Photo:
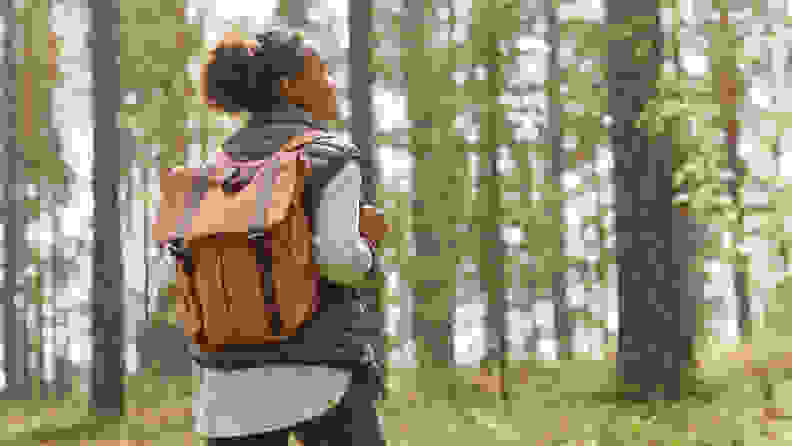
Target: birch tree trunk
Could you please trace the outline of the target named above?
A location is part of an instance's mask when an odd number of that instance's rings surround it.
[[[633,400],[679,400],[681,391],[682,370],[686,370],[690,354],[690,338],[684,335],[681,320],[681,293],[675,286],[677,271],[671,258],[672,228],[672,211],[671,145],[667,138],[658,137],[652,145],[644,129],[636,128],[640,111],[634,104],[642,104],[655,95],[655,84],[658,66],[661,62],[663,35],[657,23],[658,9],[656,0],[611,0],[606,3],[608,30],[625,27],[627,23],[636,23],[636,17],[655,18],[652,25],[632,25],[632,39],[610,40],[608,49],[609,109],[616,123],[610,133],[614,148],[616,191],[617,262],[619,266],[620,310],[619,345],[619,374],[631,388],[625,391],[624,397]]]
[[[124,374],[123,350],[124,336],[123,274],[120,217],[118,198],[121,165],[120,158],[120,135],[117,117],[121,105],[120,73],[117,57],[120,52],[118,27],[120,23],[120,9],[116,0],[94,0],[89,3],[93,35],[90,44],[94,77],[94,142],[95,152],[93,169],[95,205],[94,210],[94,248],[93,263],[94,277],[91,296],[92,300],[92,333],[94,340],[94,366],[92,379],[91,404],[97,415],[118,416],[124,414],[124,396],[122,379]]]

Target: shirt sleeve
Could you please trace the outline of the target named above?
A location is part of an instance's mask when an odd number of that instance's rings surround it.
[[[326,265],[350,266],[354,273],[365,273],[371,269],[373,261],[373,256],[367,242],[361,238],[359,230],[359,215],[361,180],[361,170],[357,161],[350,160],[328,184],[322,193],[317,211],[317,224],[314,236],[314,245],[317,262]]]

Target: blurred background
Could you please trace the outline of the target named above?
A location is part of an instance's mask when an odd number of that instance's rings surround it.
[[[127,374],[135,375],[158,359],[163,374],[189,375],[192,369],[180,331],[169,312],[166,289],[174,267],[148,236],[158,197],[157,154],[169,163],[199,165],[243,122],[206,111],[196,97],[199,66],[210,48],[229,31],[246,37],[275,28],[301,31],[328,61],[338,85],[340,120],[329,124],[342,140],[359,143],[374,166],[366,172],[393,230],[380,249],[386,286],[378,293],[387,335],[384,352],[391,368],[416,368],[423,360],[448,361],[458,367],[480,367],[483,360],[536,358],[552,361],[569,354],[601,359],[616,348],[621,314],[614,226],[617,196],[613,171],[620,152],[614,150],[608,131],[622,118],[608,113],[608,93],[620,80],[607,77],[607,5],[599,0],[562,1],[440,0],[425,2],[374,0],[352,4],[352,0],[141,0],[120,2],[120,110],[116,145],[94,145],[94,116],[114,110],[98,110],[90,46],[92,5],[86,0],[29,0],[11,2],[3,12],[4,93],[15,92],[15,100],[2,106],[17,136],[3,139],[3,281],[3,385],[37,378],[58,393],[77,375],[85,387],[94,366],[91,298],[122,302],[124,342],[114,344],[122,350]],[[756,325],[781,332],[786,325],[771,318],[783,312],[783,292],[790,270],[786,184],[792,172],[786,114],[790,1],[672,1],[657,7],[664,46],[652,121],[661,122],[675,161],[667,183],[675,201],[667,206],[675,256],[668,266],[684,265],[674,298],[693,304],[697,343],[735,344]],[[122,168],[118,189],[121,250],[109,261],[124,265],[120,296],[99,292],[91,268],[100,219],[94,211],[93,161],[99,151],[119,151]],[[735,105],[721,104],[722,73],[734,80]],[[371,22],[350,17],[356,7],[371,8]],[[739,122],[739,132],[730,135],[728,120]],[[647,256],[630,261],[656,265]]]

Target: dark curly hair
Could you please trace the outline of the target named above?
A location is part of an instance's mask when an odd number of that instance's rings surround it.
[[[212,110],[233,113],[244,111],[256,112],[269,110],[273,105],[282,103],[286,100],[280,95],[280,80],[286,78],[292,79],[304,69],[304,55],[313,54],[313,50],[305,46],[303,40],[296,34],[290,35],[280,32],[269,32],[256,35],[256,41],[233,39],[226,39],[218,43],[217,47],[210,51],[208,63],[203,67],[201,84],[203,100]]]

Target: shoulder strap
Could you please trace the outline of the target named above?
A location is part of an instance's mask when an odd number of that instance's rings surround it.
[[[239,192],[243,188],[248,185],[255,175],[255,172],[248,172],[243,176],[240,168],[237,167],[232,169],[230,173],[224,178],[222,185],[224,192],[229,193]],[[304,145],[312,142],[312,136],[304,135],[299,135],[290,138],[287,142],[282,145],[279,150],[273,154],[294,152]]]
[[[320,147],[325,153],[330,154],[330,153],[339,155],[348,158],[360,158],[360,149],[355,145],[338,142],[334,136],[325,134],[313,139],[310,143],[311,146]]]
[[[290,138],[288,142],[282,145],[279,152],[291,152],[297,150],[299,147],[309,143],[314,139],[314,135],[298,135]]]

